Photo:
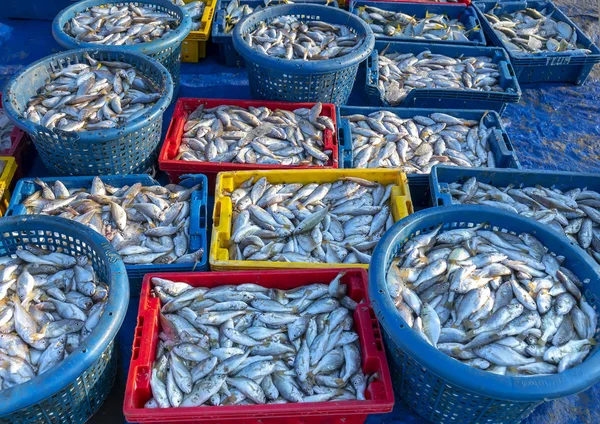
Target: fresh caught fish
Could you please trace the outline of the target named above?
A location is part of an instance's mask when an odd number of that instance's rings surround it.
[[[417,54],[400,52],[388,54],[379,54],[378,67],[379,72],[378,87],[387,102],[392,105],[396,105],[402,102],[412,89],[442,89],[488,91],[503,92],[504,90],[499,84],[499,66],[489,57],[482,56],[476,57],[461,56],[457,57],[452,57],[441,54],[433,54],[427,49]]]
[[[223,193],[231,198],[233,209],[230,258],[234,260],[368,264],[373,250],[381,236],[393,223],[390,207],[390,200],[393,184],[387,185],[352,177],[343,177],[334,183],[314,184],[272,184],[264,177],[255,182],[251,178],[232,193]]]
[[[104,309],[108,295],[109,287],[95,274],[90,260],[85,256],[74,257],[57,251],[53,252],[28,244],[24,250],[17,251],[16,255],[0,257],[2,296],[0,303],[0,392],[28,381],[43,373],[50,371],[77,348],[94,329]],[[43,263],[53,264],[42,268]]]
[[[148,5],[134,3],[94,6],[86,10],[79,12],[65,24],[64,32],[80,41],[94,44],[118,46],[145,43],[157,40],[178,27],[180,22],[177,17]]]
[[[171,0],[174,4],[179,6],[186,10],[189,13],[192,20],[192,31],[197,31],[201,29],[201,25],[202,16],[206,7],[205,3],[201,1],[193,1],[186,4],[183,0]]]
[[[482,167],[495,167],[495,160],[490,148],[490,137],[493,137],[494,127],[486,127],[484,114],[479,121],[460,119],[444,113],[434,113],[428,116],[415,115],[411,118],[401,118],[392,112],[382,110],[371,113],[367,116],[358,114],[342,117],[348,119],[352,133],[353,161],[353,168],[398,168],[407,173],[429,173],[434,165],[441,163],[457,166]]]
[[[290,290],[269,289],[254,285],[223,286],[211,288],[199,288],[154,277],[154,295],[158,287],[169,290],[186,285],[188,289],[168,302],[181,304],[182,308],[174,312],[167,312],[165,303],[161,301],[161,331],[152,370],[151,386],[153,398],[146,407],[184,407],[309,402],[318,402],[348,400],[365,400],[364,393],[373,376],[365,376],[361,369],[361,351],[350,310],[343,305],[347,287],[339,282],[343,272],[329,284],[315,284]],[[223,305],[216,314],[225,318],[213,324],[205,324],[214,320],[214,315],[200,306],[198,301],[208,298],[215,299],[241,298],[246,307],[244,312],[228,309],[230,301],[218,301],[214,306]],[[287,312],[270,312],[275,309]],[[195,296],[187,295],[195,290]]]
[[[590,50],[578,43],[576,28],[566,22],[557,20],[552,17],[554,11],[543,10],[539,11],[531,7],[513,12],[503,12],[497,15],[495,9],[493,8],[484,14],[496,34],[504,43],[512,53],[523,54],[538,54],[548,52],[569,52],[575,54],[592,54]]]
[[[322,104],[318,103],[310,109],[302,108],[292,111],[259,107],[242,108],[238,106],[222,105],[207,110],[202,105],[190,114],[184,125],[184,133],[176,159],[188,161],[220,162],[260,164],[303,165],[324,166],[332,159],[332,151],[324,146],[324,130],[334,131],[335,127],[332,120],[326,116],[321,116]]]
[[[71,132],[90,131],[120,127],[148,112],[161,95],[150,79],[138,73],[133,66],[125,62],[105,61],[93,59],[90,55],[84,53],[85,61],[66,66],[56,73],[52,73],[43,86],[38,89],[38,94],[30,98],[23,114],[24,118],[47,128]]]
[[[440,226],[407,242],[397,257],[393,260],[387,273],[388,291],[403,319],[427,342],[449,356],[470,366],[494,372],[500,367],[505,367],[502,374],[518,376],[549,374],[561,372],[582,362],[589,352],[589,348],[596,344],[597,318],[594,308],[578,290],[577,295],[569,292],[567,288],[577,288],[569,270],[561,266],[561,259],[550,252],[530,234],[517,235],[489,230],[479,226],[442,231]],[[541,295],[547,295],[548,307],[543,307],[538,300]],[[563,288],[550,295],[546,281],[553,287]]]
[[[126,264],[145,264],[194,263],[200,261],[203,255],[203,249],[193,252],[189,252],[190,238],[190,199],[193,192],[199,189],[199,185],[189,188],[172,184],[163,187],[159,185],[147,186],[137,183],[130,186],[114,187],[104,183],[100,177],[94,177],[91,189],[79,188],[67,189],[59,179],[51,186],[36,178],[35,184],[41,188],[23,200],[22,204],[26,209],[27,214],[53,215],[79,222],[93,229],[108,239]]]
[[[10,149],[12,142],[11,137],[11,133],[14,127],[2,108],[0,106],[0,151],[2,151]]]

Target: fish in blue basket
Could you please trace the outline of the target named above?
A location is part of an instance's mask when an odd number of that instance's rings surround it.
[[[230,105],[222,105],[212,108],[205,108],[201,105],[189,115],[185,123],[183,136],[176,160],[211,162],[223,162],[257,164],[296,165],[324,166],[332,159],[332,151],[325,148],[323,130],[335,131],[335,127],[332,120],[326,116],[321,116],[322,104],[318,103],[310,109],[300,108],[292,111],[276,109],[272,110],[264,106],[244,108]]]
[[[39,188],[20,202],[26,209],[27,214],[51,215],[73,220],[89,227],[106,237],[121,256],[125,263],[134,265],[184,263],[198,263],[202,258],[204,252],[202,248],[196,251],[190,251],[190,199],[194,192],[200,189],[200,184],[189,188],[173,184],[144,186],[140,183],[116,187],[104,183],[100,177],[94,177],[91,189],[81,188],[67,189],[61,181],[57,180],[50,186],[45,182],[38,179],[33,181]]]
[[[352,52],[361,46],[365,37],[354,32],[346,25],[331,24],[323,21],[313,20],[299,20],[297,16],[286,15],[277,17],[268,23],[262,22],[252,31],[245,35],[244,39],[250,47],[258,52],[268,56],[291,60],[315,61],[326,60],[342,57]]]
[[[201,22],[202,16],[206,7],[205,3],[201,1],[193,1],[186,4],[183,0],[171,0],[173,4],[181,7],[189,13],[192,20],[192,31],[197,31],[201,29]]]
[[[159,10],[151,5],[130,2],[125,4],[100,5],[78,12],[65,25],[63,29],[67,34],[79,41],[89,43],[117,46],[145,43],[157,40],[177,28],[180,23],[178,16]]]
[[[397,52],[386,54],[385,50],[379,53],[378,62],[378,87],[386,102],[393,106],[402,102],[412,89],[436,89],[469,90],[503,92],[504,90],[499,84],[500,73],[498,65],[489,57],[470,57],[466,56],[454,57],[432,53],[428,50],[424,50],[418,54]]]
[[[151,80],[141,74],[129,63],[97,60],[85,53],[85,62],[69,64],[53,74],[28,102],[22,117],[36,124],[48,128],[69,132],[92,131],[120,127],[140,117],[149,111],[161,95]]]
[[[591,54],[591,50],[578,44],[576,28],[568,23],[553,18],[554,11],[543,10],[539,11],[533,8],[528,8],[512,12],[496,13],[495,7],[483,14],[499,38],[512,53],[533,54],[552,52],[563,52],[575,54]]]
[[[249,179],[231,193],[225,193],[230,197],[233,209],[231,235],[230,260],[354,264],[369,264],[372,252],[384,232],[393,225],[390,201],[394,184],[385,185],[355,177],[341,177],[337,182],[318,184],[272,184],[264,177],[256,181]]]
[[[392,112],[381,110],[368,115],[356,114],[342,117],[349,121],[352,135],[353,159],[352,168],[398,168],[407,173],[429,173],[434,165],[441,163],[448,165],[475,167],[495,167],[495,158],[490,148],[489,140],[496,128],[485,126],[485,115],[478,121],[459,118],[443,113],[433,113],[427,116],[416,115],[411,118],[401,118]]]
[[[446,14],[437,14],[426,12],[424,18],[419,18],[400,12],[386,10],[371,6],[362,6],[357,8],[357,13],[364,21],[368,23],[376,36],[383,36],[403,38],[409,38],[439,41],[439,40],[458,41],[469,41],[468,35],[472,32],[480,30],[479,25],[469,30],[456,18],[451,20]]]
[[[0,108],[0,151],[9,150],[12,144],[11,137],[11,133],[14,127],[2,108]]]
[[[514,234],[494,231],[485,224],[443,231],[440,226],[407,242],[387,271],[388,291],[401,317],[424,341],[445,354],[469,366],[503,375],[518,376],[555,374],[576,366],[586,359],[595,343],[598,316],[595,309],[582,294],[583,284],[573,272],[562,265],[564,258],[551,253],[532,234]],[[467,192],[472,196],[478,191],[471,181],[465,183],[461,197]],[[546,195],[555,201],[557,196]]]
[[[362,372],[359,336],[354,330],[353,312],[358,304],[347,295],[347,286],[339,282],[345,273],[340,273],[328,284],[314,284],[290,290],[270,289],[251,283],[234,286],[228,285],[211,288],[197,287],[156,277],[152,279],[153,293],[161,302],[160,323],[161,330],[152,369],[151,385],[152,398],[146,402],[145,408],[196,407],[204,405],[222,406],[353,400],[364,400],[367,387],[378,375],[366,376]]]
[[[33,245],[26,245],[24,249],[18,250],[14,255],[0,257],[0,392],[28,381],[55,368],[63,359],[78,349],[81,343],[95,328],[104,309],[108,295],[109,288],[96,274],[87,256],[74,257],[59,251],[52,251]]]

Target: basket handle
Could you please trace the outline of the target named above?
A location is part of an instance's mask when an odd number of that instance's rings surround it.
[[[54,139],[58,138],[65,141],[75,144],[80,141],[80,136],[75,132],[69,132],[58,129],[57,128],[53,129],[49,129],[40,125],[36,125],[34,126],[36,130],[35,133],[36,136],[43,135]]]
[[[183,135],[183,131],[185,123],[185,119],[178,117],[174,117],[171,122],[168,128],[164,143],[168,146],[167,149],[167,160],[173,160],[176,156],[179,150],[181,142]]]
[[[408,181],[405,173],[398,171],[396,184],[392,188],[390,203],[394,220],[396,222],[406,217],[414,212],[412,201],[408,187]]]
[[[353,168],[354,156],[352,138],[352,132],[350,126],[349,120],[345,119],[342,119],[338,131],[338,135],[339,141],[340,151],[342,155],[342,168],[347,169]]]
[[[372,82],[378,80],[379,73],[378,70],[378,50],[374,50],[367,58],[366,67],[366,85],[372,87],[377,88],[376,82],[374,83]]]

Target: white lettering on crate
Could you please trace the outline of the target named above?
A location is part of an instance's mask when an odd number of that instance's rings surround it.
[[[549,66],[562,65],[569,64],[571,59],[571,56],[563,56],[561,57],[555,57],[547,58],[546,65]]]

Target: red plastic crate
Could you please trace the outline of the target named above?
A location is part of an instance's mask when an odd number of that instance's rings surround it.
[[[174,160],[179,150],[180,145],[187,116],[201,104],[208,108],[225,104],[239,106],[244,108],[264,106],[273,109],[293,110],[299,108],[311,108],[316,103],[297,103],[251,100],[211,99],[193,98],[179,98],[176,104],[166,137],[159,156],[159,167],[168,174],[171,182],[177,183],[181,175],[199,173],[206,175],[208,179],[209,195],[214,193],[216,177],[217,173],[224,171],[286,169],[319,168],[311,166],[293,166],[248,164],[203,162]],[[338,168],[338,147],[335,105],[331,104],[323,104],[321,115],[329,117],[333,121],[336,132],[327,129],[323,131],[323,136],[325,148],[332,150],[332,158],[324,168]]]
[[[428,0],[373,0],[371,1],[382,2],[389,2],[408,3],[431,4],[440,5],[438,4],[449,5],[463,5],[470,6],[471,4],[471,0],[458,0],[456,3],[452,2],[439,2]]]
[[[372,382],[367,388],[365,401],[342,401],[334,402],[236,406],[207,406],[188,408],[143,409],[144,404],[151,398],[150,378],[160,329],[158,317],[160,306],[159,299],[150,297],[151,277],[159,277],[187,283],[193,286],[214,287],[229,284],[253,283],[272,288],[289,289],[315,283],[329,283],[342,269],[296,270],[198,273],[166,273],[146,274],[143,282],[136,330],[124,401],[124,414],[128,422],[153,423],[176,423],[187,422],[221,424],[327,424],[362,424],[369,414],[391,412],[394,402],[392,384],[379,325],[368,299],[368,275],[364,269],[348,269],[341,282],[348,286],[348,295],[357,302],[363,301],[354,312],[355,330],[361,339],[362,369],[365,374],[379,373],[380,378]]]
[[[0,156],[11,156],[15,158],[17,165],[17,170],[11,184],[10,190],[12,191],[17,181],[24,177],[25,170],[29,168],[31,160],[26,159],[32,147],[32,141],[28,134],[16,126],[14,126],[11,135],[11,148],[1,151],[0,152]],[[0,109],[2,109],[2,94],[0,91]]]

